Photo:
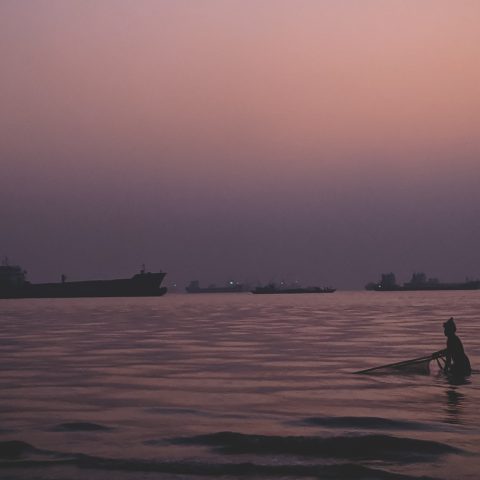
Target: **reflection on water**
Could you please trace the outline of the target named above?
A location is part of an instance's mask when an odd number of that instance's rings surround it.
[[[330,295],[293,295],[259,296],[247,294],[173,295],[151,299],[101,299],[2,301],[0,321],[0,467],[9,479],[31,478],[32,467],[37,478],[116,478],[123,479],[215,477],[354,478],[394,478],[393,471],[414,479],[419,477],[473,479],[476,475],[480,431],[479,394],[475,369],[480,363],[480,325],[477,318],[480,302],[477,292],[338,292]],[[381,375],[353,375],[354,371],[417,357],[445,347],[442,323],[454,312],[459,332],[475,372],[469,380],[455,384],[439,372],[433,361],[430,372],[391,372]]]
[[[451,388],[446,390],[446,407],[445,411],[446,413],[446,417],[445,422],[448,423],[458,424],[462,423],[462,405],[465,399],[465,395],[457,390],[455,386]]]

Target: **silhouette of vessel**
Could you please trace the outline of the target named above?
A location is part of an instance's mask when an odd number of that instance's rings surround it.
[[[391,272],[387,274],[382,274],[380,282],[376,283],[372,282],[366,285],[366,290],[383,291],[429,291],[452,290],[473,290],[480,289],[480,280],[467,280],[464,282],[458,282],[444,283],[435,278],[427,278],[424,272],[414,273],[410,281],[400,285],[397,284],[395,274]]]
[[[278,287],[274,284],[270,284],[265,286],[259,286],[252,290],[251,293],[258,294],[295,294],[318,293],[332,293],[336,291],[336,289],[328,287],[289,287]]]
[[[6,259],[0,267],[0,298],[4,299],[23,298],[64,298],[87,297],[126,297],[149,296],[163,296],[167,291],[167,287],[160,287],[166,272],[152,273],[144,270],[130,278],[125,279],[78,281],[68,282],[63,274],[61,283],[48,283],[32,284],[26,278],[26,272],[17,265],[9,265]]]
[[[214,285],[210,285],[209,287],[200,287],[199,281],[195,280],[190,282],[190,284],[186,288],[187,293],[232,293],[245,292],[244,285],[236,283],[232,281],[227,285],[222,287],[218,287]]]

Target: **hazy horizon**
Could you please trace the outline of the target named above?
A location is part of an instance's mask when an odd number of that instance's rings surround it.
[[[148,270],[168,271],[165,286],[175,281],[181,289],[191,280],[220,284],[230,279],[241,282],[298,281],[304,285],[331,285],[340,289],[359,289],[385,272],[395,271],[398,281],[407,281],[415,270],[448,282],[480,277],[480,137],[477,130],[480,123],[480,2],[431,0],[299,1],[266,0],[256,1],[56,0],[17,1],[5,0],[0,3],[0,52],[3,64],[0,85],[1,219],[0,253],[27,270],[31,281],[55,281],[64,273],[71,280],[134,275],[144,263]]]

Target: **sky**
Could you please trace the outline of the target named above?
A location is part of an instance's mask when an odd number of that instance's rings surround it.
[[[281,280],[306,285],[329,285],[342,289],[357,289],[393,270],[401,283],[418,270],[448,282],[480,277],[480,2],[471,0],[1,0],[0,5],[0,255],[25,268],[31,281],[57,281],[63,272],[69,280],[132,276],[145,263],[147,270],[169,272],[164,284],[182,287],[192,280],[220,285],[230,280],[255,284]]]

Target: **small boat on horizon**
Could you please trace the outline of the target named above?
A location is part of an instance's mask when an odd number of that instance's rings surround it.
[[[218,287],[214,284],[212,284],[207,287],[200,287],[199,281],[195,280],[190,282],[190,284],[186,288],[187,293],[237,293],[246,291],[243,285],[235,282],[231,281],[226,285],[222,287]]]
[[[310,287],[299,287],[295,286],[291,287],[277,287],[274,283],[264,286],[259,286],[252,290],[251,293],[258,294],[296,294],[319,293],[333,293],[337,290],[335,288],[327,287],[320,287],[316,286]]]
[[[452,282],[444,283],[435,278],[427,278],[424,272],[419,272],[413,273],[411,280],[401,285],[397,284],[395,274],[391,272],[386,274],[382,274],[380,282],[370,282],[365,287],[366,290],[381,291],[432,291],[455,290],[475,290],[480,289],[480,280],[470,280],[468,279],[464,282]]]

